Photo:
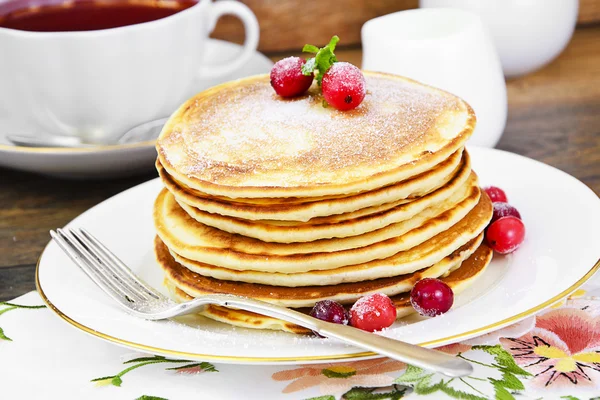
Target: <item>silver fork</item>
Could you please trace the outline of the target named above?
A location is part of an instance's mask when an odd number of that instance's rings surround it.
[[[244,297],[225,294],[205,295],[183,303],[175,303],[145,283],[138,277],[113,253],[90,233],[83,229],[58,229],[49,233],[59,246],[98,286],[127,312],[137,317],[149,320],[160,320],[202,311],[207,305],[217,305],[245,310],[287,321],[305,327],[326,337],[332,337],[361,348],[419,367],[435,371],[451,377],[462,377],[472,373],[473,368],[468,362],[441,352],[370,333],[345,325],[326,322],[287,308]]]

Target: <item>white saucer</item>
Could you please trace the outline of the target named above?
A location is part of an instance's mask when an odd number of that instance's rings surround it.
[[[91,148],[70,149],[64,148],[44,148],[22,147],[14,145],[6,139],[6,135],[20,133],[14,125],[0,119],[0,167],[5,167],[48,175],[66,178],[109,178],[136,174],[153,170],[156,156],[154,141],[150,141],[131,144],[102,146]],[[223,82],[247,76],[269,72],[273,63],[265,56],[257,52],[244,67],[229,75],[214,79],[202,79],[194,83],[197,92]],[[233,58],[240,50],[242,46],[228,42],[214,39],[209,39],[206,48],[206,60],[213,60],[216,65],[224,59]]]
[[[387,336],[427,346],[438,346],[467,339],[516,322],[553,304],[582,285],[599,267],[598,227],[600,223],[600,199],[586,186],[564,172],[527,158],[494,149],[470,148],[473,166],[483,185],[497,185],[505,190],[511,203],[519,209],[527,229],[526,240],[516,252],[506,257],[496,256],[484,274],[466,291],[457,296],[453,309],[445,315],[430,319],[414,316],[398,321],[383,334]],[[38,291],[51,309],[67,322],[87,333],[126,347],[171,357],[228,363],[313,363],[354,358],[374,357],[371,353],[332,340],[282,333],[236,328],[199,317],[192,321],[165,321],[153,322],[139,319],[124,312],[63,254],[53,241],[45,249],[38,264],[37,277]],[[67,226],[85,227],[102,241],[147,282],[165,293],[162,272],[155,262],[152,249],[155,232],[152,221],[152,205],[163,184],[158,180],[154,180],[125,191],[87,211]]]

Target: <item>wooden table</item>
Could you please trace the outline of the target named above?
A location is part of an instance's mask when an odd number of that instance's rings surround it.
[[[596,193],[600,193],[600,45],[600,24],[578,29],[566,51],[550,65],[533,74],[508,82],[509,115],[506,130],[498,147],[539,160],[568,172],[590,186]],[[62,226],[88,208],[125,189],[155,177],[154,173],[132,178],[109,181],[64,181],[21,172],[0,169],[0,300],[10,299],[35,288],[34,275],[37,259],[49,239],[48,230]],[[338,58],[360,65],[361,49],[345,49],[337,52]],[[285,55],[279,54],[272,57],[275,61]]]

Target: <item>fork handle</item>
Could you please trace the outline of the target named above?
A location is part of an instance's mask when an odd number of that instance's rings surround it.
[[[182,305],[188,305],[195,310],[185,309],[185,313],[192,312],[207,304],[216,304],[228,307],[245,310],[291,322],[312,330],[326,337],[332,337],[352,345],[422,368],[435,371],[451,377],[460,377],[469,375],[474,371],[471,364],[463,360],[439,351],[434,350],[367,332],[346,325],[336,324],[320,320],[294,310],[269,303],[239,296],[221,295],[205,295]]]

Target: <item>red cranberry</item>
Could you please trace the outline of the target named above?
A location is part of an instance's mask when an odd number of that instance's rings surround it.
[[[446,313],[453,306],[454,295],[452,289],[444,282],[440,280],[432,278],[426,278],[417,282],[411,291],[410,301],[413,307],[419,314],[431,317]]]
[[[497,252],[501,254],[507,254],[516,250],[524,240],[525,234],[525,226],[521,220],[513,216],[507,216],[501,218],[489,225],[486,234],[486,239],[490,247]]]
[[[335,62],[327,71],[323,76],[322,85],[322,90],[324,98],[330,105],[339,110],[348,110],[356,108],[364,99],[366,92],[365,85],[366,87],[365,79],[359,68],[347,62]]]
[[[490,224],[501,218],[507,216],[513,216],[521,220],[521,216],[516,208],[504,202],[493,202],[493,216],[490,222]]]
[[[395,305],[389,297],[384,294],[378,293],[366,296],[361,298],[354,304],[350,310],[350,324],[355,327],[363,330],[372,332],[386,328],[392,325],[396,319],[397,313]]]
[[[497,187],[493,186],[490,186],[483,189],[487,194],[492,202],[508,202],[507,197],[504,191],[501,189]]]
[[[325,321],[340,324],[348,324],[348,319],[346,311],[343,306],[339,303],[331,300],[324,300],[316,303],[310,313],[312,317]]]
[[[296,57],[287,57],[277,62],[272,68],[270,75],[270,82],[277,94],[283,97],[291,97],[299,95],[307,91],[311,85],[313,80],[313,75],[305,76],[302,72],[302,65],[306,63],[306,60]]]

